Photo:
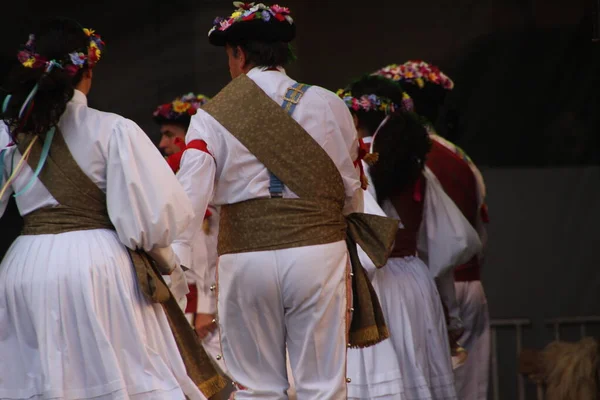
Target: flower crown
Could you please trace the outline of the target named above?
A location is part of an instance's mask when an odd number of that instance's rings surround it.
[[[200,94],[197,95],[191,92],[175,99],[170,103],[168,103],[158,106],[156,110],[152,113],[155,118],[163,118],[170,121],[175,121],[184,117],[188,117],[194,115],[200,107],[210,100],[207,96]]]
[[[402,81],[414,83],[420,87],[418,88],[423,88],[426,82],[430,82],[441,86],[445,89],[450,90],[454,89],[454,82],[437,67],[422,61],[416,60],[418,61],[409,61],[401,65],[393,64],[387,66],[375,72],[373,75],[379,75],[395,81]]]
[[[414,110],[414,106],[413,101],[407,93],[403,92],[402,97],[402,104],[398,105],[388,98],[384,97],[380,97],[374,94],[364,95],[358,98],[352,96],[351,92],[340,89],[336,92],[338,96],[343,99],[347,107],[355,111],[382,111],[387,115],[391,114],[398,110],[401,110],[406,112],[410,112]]]
[[[291,25],[294,22],[290,14],[289,8],[276,5],[270,7],[265,5],[262,3],[247,3],[239,1],[235,1],[233,4],[236,9],[228,18],[218,17],[213,21],[213,26],[208,34],[209,36],[216,30],[225,31],[236,23],[245,21],[260,20],[267,22],[274,18],[281,22],[286,21]]]
[[[71,75],[75,75],[77,71],[87,64],[89,68],[93,68],[100,59],[105,45],[100,36],[96,34],[94,30],[85,28],[83,30],[90,42],[85,50],[77,50],[68,54],[64,59],[58,60],[49,60],[39,54],[35,50],[35,34],[30,34],[28,40],[23,49],[18,53],[17,57],[23,66],[30,68],[45,68],[50,61],[67,71]]]

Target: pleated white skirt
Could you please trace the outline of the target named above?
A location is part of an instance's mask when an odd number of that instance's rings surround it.
[[[51,235],[31,235],[18,237],[0,265],[0,399],[98,399],[105,400],[128,399],[144,400],[163,399],[184,399],[184,393],[193,400],[205,398],[188,377],[161,305],[151,304],[139,290],[129,255],[112,230],[90,230]]]
[[[348,370],[351,381],[348,388],[349,394],[355,394],[355,398],[418,400],[457,400],[455,389],[445,322],[443,310],[435,284],[425,264],[415,256],[404,258],[391,258],[385,266],[374,273],[372,281],[380,300],[390,333],[390,345],[385,341],[376,346],[358,350],[350,350],[348,357]],[[391,356],[396,358],[400,376],[396,376]],[[402,388],[397,388],[399,382]]]

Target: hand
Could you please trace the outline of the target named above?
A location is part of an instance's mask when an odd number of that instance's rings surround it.
[[[196,332],[201,340],[205,339],[208,335],[216,330],[217,326],[214,314],[200,314],[196,314],[194,323]]]

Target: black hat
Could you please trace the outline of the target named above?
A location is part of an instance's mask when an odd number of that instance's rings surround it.
[[[290,42],[295,38],[296,28],[288,8],[277,5],[267,6],[261,3],[257,4],[253,3],[233,2],[236,9],[229,18],[225,18],[217,17],[213,23],[213,27],[209,32],[209,41],[212,45],[219,46],[224,46],[228,43],[238,43],[245,40],[255,40],[269,43],[280,42]]]

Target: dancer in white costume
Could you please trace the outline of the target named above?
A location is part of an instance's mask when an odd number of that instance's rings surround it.
[[[157,274],[145,269],[156,291],[140,290],[138,262],[133,269],[132,260],[145,260],[140,251],[148,251],[155,259],[161,272],[168,273],[181,267],[169,244],[193,217],[192,207],[182,188],[143,131],[133,121],[87,107],[86,95],[91,87],[93,67],[101,55],[103,43],[92,30],[82,29],[75,21],[58,19],[44,22],[35,35],[31,35],[19,58],[22,63],[8,81],[9,98],[4,101],[3,118],[18,136],[18,144],[2,152],[0,207],[2,213],[10,195],[15,193],[19,209],[25,220],[24,234],[15,241],[0,266],[0,399],[181,399],[206,399],[188,374],[162,306],[149,301],[145,294],[175,304],[163,296],[165,287]],[[209,371],[215,372],[207,358]],[[215,390],[204,392],[211,397]]]
[[[191,224],[194,228],[193,236],[189,243],[178,241],[173,242],[173,248],[181,263],[189,269],[186,273],[189,289],[186,303],[183,307],[186,316],[202,340],[202,344],[212,359],[219,367],[221,371],[227,374],[226,366],[222,359],[219,336],[216,327],[216,295],[215,291],[217,254],[217,241],[219,218],[217,207],[210,206],[205,213],[195,217]],[[167,155],[166,159],[173,172],[177,174],[180,168],[181,159],[186,148],[185,137],[192,116],[196,113],[197,109],[207,102],[209,98],[201,94],[188,93],[157,107],[153,114],[153,119],[160,127],[161,139],[158,146]],[[205,188],[201,185],[196,185],[183,181],[183,185],[193,192],[189,197],[194,198],[199,195],[204,195],[201,191]],[[177,175],[179,179],[186,179],[184,175]]]
[[[427,165],[439,180],[444,190],[479,234],[482,243],[486,245],[487,237],[485,225],[488,221],[487,207],[485,203],[486,191],[482,174],[466,153],[456,145],[436,134],[434,129],[447,94],[455,87],[453,81],[435,66],[422,61],[409,61],[400,65],[390,65],[377,71],[377,74],[400,83],[413,99],[416,111],[429,121],[428,126],[432,140],[432,148],[427,157]],[[489,315],[487,301],[481,281],[481,268],[484,254],[480,253],[464,264],[456,267],[454,274],[458,315],[460,319],[450,331],[450,335],[462,345],[469,354],[465,364],[455,370],[456,389],[460,399],[469,400],[486,400],[487,394],[490,359],[490,338]],[[456,120],[453,127],[448,126],[448,134],[456,137]]]
[[[391,399],[457,399],[455,391],[443,309],[435,283],[427,266],[417,256],[417,232],[421,224],[425,186],[430,184],[424,177],[422,171],[430,143],[426,130],[413,114],[402,110],[411,108],[399,85],[380,77],[364,77],[339,93],[352,112],[360,135],[365,138],[374,136],[373,150],[380,157],[368,171],[379,203],[388,216],[400,219],[402,227],[398,232],[394,249],[386,266],[373,274],[373,282],[378,292],[390,331],[391,339],[400,368],[401,380],[390,376],[394,371],[389,371],[370,361],[376,357],[372,354],[377,347],[352,351],[349,366],[349,374],[352,380],[349,386],[349,394],[362,399],[376,398]],[[390,392],[395,382],[401,382],[402,390],[396,393]]]
[[[341,400],[346,398],[346,344],[364,346],[376,343],[388,336],[379,304],[357,259],[355,243],[359,243],[383,267],[398,224],[391,219],[362,213],[362,191],[356,166],[358,142],[350,114],[342,101],[334,94],[322,88],[298,83],[286,75],[284,67],[290,60],[289,42],[294,39],[296,27],[286,7],[236,2],[237,8],[229,19],[216,19],[208,38],[212,44],[225,47],[233,80],[194,115],[185,140],[188,146],[195,142],[206,147],[202,151],[188,148],[183,155],[180,174],[190,174],[192,184],[209,184],[203,196],[192,200],[197,211],[205,211],[209,200],[221,207],[219,232],[218,297],[218,320],[225,362],[240,390],[235,393],[235,399],[287,399],[286,346],[288,351],[298,400]],[[348,300],[350,283],[359,289],[353,291],[353,311]],[[349,283],[350,267],[355,275]]]

